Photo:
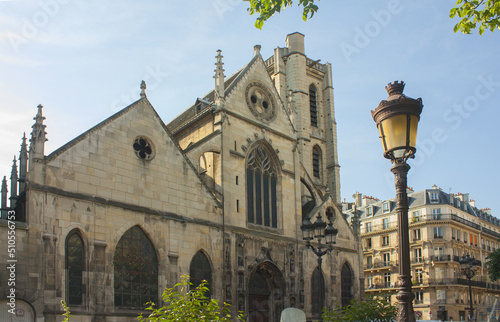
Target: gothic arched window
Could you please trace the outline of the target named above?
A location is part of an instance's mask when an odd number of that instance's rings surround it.
[[[259,145],[249,153],[247,160],[247,206],[248,222],[269,227],[277,228],[277,173],[274,167],[271,159],[264,147]]]
[[[190,264],[190,281],[192,284],[191,288],[193,289],[200,285],[203,280],[207,280],[209,291],[205,295],[209,297],[211,296],[212,282],[212,272],[211,268],[210,263],[207,257],[202,251],[198,251],[194,256]]]
[[[322,310],[324,306],[325,300],[325,285],[323,275],[321,271],[319,266],[313,271],[311,285],[312,285],[311,292],[312,309],[312,313],[316,315],[321,316]]]
[[[313,148],[312,155],[313,175],[313,176],[317,178],[321,178],[321,161],[322,155],[321,150],[318,146],[314,146]]]
[[[114,302],[116,307],[135,308],[143,308],[145,303],[149,301],[157,302],[158,296],[158,259],[153,245],[141,228],[135,226],[124,233],[117,245],[114,256]]]
[[[345,263],[342,268],[341,271],[341,293],[342,291],[341,297],[342,307],[345,307],[350,304],[351,301],[353,297],[352,294],[353,278],[351,268],[350,268],[348,263]]]
[[[85,249],[83,240],[77,230],[73,230],[68,236],[66,240],[66,258],[67,280],[67,297],[68,305],[83,305],[83,275],[85,259]]]
[[[309,88],[310,111],[310,114],[311,126],[318,127],[317,116],[317,99],[316,88],[315,86],[311,84]]]

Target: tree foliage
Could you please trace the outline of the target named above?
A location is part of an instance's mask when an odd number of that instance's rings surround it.
[[[287,7],[291,7],[293,3],[293,0],[244,0],[249,2],[250,7],[247,9],[251,16],[252,15],[258,12],[259,16],[256,20],[255,25],[258,29],[261,29],[265,21],[272,17],[275,13],[279,13],[283,9]],[[318,10],[318,6],[314,2],[314,0],[298,0],[298,5],[303,7],[303,19],[305,22],[308,18],[312,18],[314,14]]]
[[[486,29],[494,32],[496,28],[500,29],[500,0],[458,0],[455,5],[456,6],[450,10],[450,18],[459,17],[461,20],[454,26],[454,32],[460,31],[466,34],[470,34],[472,30],[478,28],[479,34],[482,35]]]
[[[397,310],[396,306],[391,305],[390,301],[386,300],[384,296],[374,296],[361,300],[357,299],[353,299],[347,307],[327,310],[323,313],[323,320],[327,322],[393,322],[396,316]]]
[[[61,300],[61,304],[65,313],[62,315],[66,318],[63,319],[63,322],[68,322],[70,321],[70,317],[72,316],[68,306],[67,305],[64,300]]]
[[[189,282],[189,276],[183,274],[181,282],[176,284],[173,288],[166,288],[161,297],[166,304],[160,308],[156,308],[154,303],[148,302],[146,310],[152,312],[145,318],[141,313],[137,319],[141,322],[148,322],[165,321],[169,322],[178,321],[186,322],[203,321],[221,321],[225,322],[234,321],[230,311],[230,305],[224,302],[222,308],[219,305],[218,301],[214,299],[210,299],[205,295],[208,291],[207,282],[204,281],[194,289],[189,290],[192,283]],[[237,320],[244,321],[243,315],[239,314],[236,318]]]
[[[493,281],[500,279],[500,248],[494,251],[487,256],[487,260],[486,265],[487,263],[487,269],[490,276],[490,279]]]
[[[450,11],[450,18],[458,17],[460,20],[454,27],[454,32],[460,31],[466,34],[470,34],[472,30],[478,28],[480,36],[487,30],[493,32],[497,29],[500,29],[500,0],[458,0],[455,5]],[[252,15],[256,13],[260,15],[256,18],[255,26],[261,30],[264,23],[276,13],[280,13],[282,9],[292,6],[294,0],[244,0],[249,2],[248,12]],[[298,6],[303,6],[303,21],[313,17],[314,13],[318,12],[318,7],[313,0],[298,0]]]

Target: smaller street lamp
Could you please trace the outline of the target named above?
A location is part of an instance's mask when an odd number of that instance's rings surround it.
[[[313,224],[308,217],[305,219],[300,227],[303,233],[303,238],[306,242],[306,247],[311,248],[313,252],[317,255],[318,259],[318,263],[321,269],[322,257],[333,249],[333,245],[336,244],[336,238],[339,230],[335,229],[330,219],[328,224],[323,221],[320,213],[318,213],[316,221]],[[312,239],[317,239],[317,245],[315,248],[311,243]],[[325,239],[325,243],[321,243],[323,239]]]
[[[463,256],[459,261],[461,268],[462,273],[465,275],[468,281],[469,291],[469,299],[470,305],[469,312],[470,310],[469,317],[469,321],[473,321],[473,303],[472,299],[471,280],[475,275],[477,270],[480,263],[473,257],[471,257],[467,254],[468,255],[463,255]]]
[[[309,218],[304,219],[302,224],[300,228],[303,234],[303,240],[306,241],[306,247],[310,248],[318,258],[318,263],[320,272],[322,272],[322,257],[329,252],[333,250],[333,245],[336,244],[336,238],[338,233],[338,229],[334,228],[330,218],[327,213],[328,220],[328,224],[322,220],[320,212],[319,211],[316,220],[313,224]],[[323,290],[319,290],[320,298],[320,302],[323,306]],[[317,245],[316,247],[311,244],[312,239],[317,239]],[[323,239],[325,239],[325,243],[321,243]]]

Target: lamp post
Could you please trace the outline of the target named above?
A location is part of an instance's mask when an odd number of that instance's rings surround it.
[[[396,297],[399,303],[397,322],[415,321],[415,317],[412,303],[414,296],[411,289],[412,285],[410,267],[409,234],[407,184],[407,174],[410,168],[406,162],[408,158],[413,158],[416,151],[416,144],[417,126],[423,106],[421,98],[416,99],[410,98],[402,94],[405,86],[404,82],[395,81],[394,83],[389,83],[386,87],[389,96],[386,100],[382,100],[377,108],[370,112],[379,130],[384,152],[384,157],[390,159],[393,164],[391,171],[395,175],[396,197],[396,211],[398,215],[398,225],[399,245],[398,249],[399,261],[398,293]]]
[[[473,303],[472,299],[471,280],[475,275],[479,264],[479,262],[472,257],[470,257],[467,253],[467,256],[465,255],[461,258],[459,262],[461,266],[461,270],[462,272],[466,277],[468,281],[469,291],[469,299],[470,305],[469,312],[470,310],[469,317],[469,321],[473,321]]]
[[[322,273],[322,257],[333,249],[333,245],[336,244],[336,239],[338,231],[335,227],[334,229],[331,219],[333,217],[327,215],[329,223],[328,224],[323,221],[319,212],[316,220],[313,224],[308,217],[305,218],[300,228],[301,228],[303,234],[303,238],[306,242],[306,247],[310,248],[318,258],[318,264],[320,273]],[[323,306],[324,299],[323,298],[323,289],[319,290],[320,297],[319,301],[321,306]],[[313,246],[310,242],[315,238],[317,241],[317,247]],[[325,243],[321,243],[323,238],[325,239]]]

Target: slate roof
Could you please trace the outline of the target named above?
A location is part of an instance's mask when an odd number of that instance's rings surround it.
[[[215,100],[215,90],[213,89],[202,97],[203,100],[212,104],[208,105],[204,105],[201,110],[196,106],[200,103],[199,99],[192,105],[184,111],[169,123],[167,124],[167,128],[174,133],[183,128],[194,119],[199,117],[202,113],[204,116],[206,112],[210,110],[209,107],[211,107]],[[260,54],[254,56],[251,61],[228,78],[224,81],[225,93],[225,97],[229,94],[246,72],[255,62],[260,57]]]
[[[487,213],[483,210],[472,206],[469,202],[462,201],[455,195],[446,193],[438,188],[432,188],[410,193],[408,195],[408,202],[410,210],[427,205],[449,205],[466,212],[471,215],[486,221],[492,224],[500,227],[500,220],[497,218]],[[391,199],[380,201],[376,201],[366,206],[357,207],[357,209],[360,213],[360,219],[362,220],[367,218],[371,218],[395,212],[396,202],[395,198]],[[383,206],[385,203],[389,203],[389,211],[384,213]],[[348,217],[351,213],[352,209],[348,209],[344,206],[344,212]],[[437,201],[431,200],[431,193],[437,193]],[[372,214],[367,215],[367,208],[372,207]]]

